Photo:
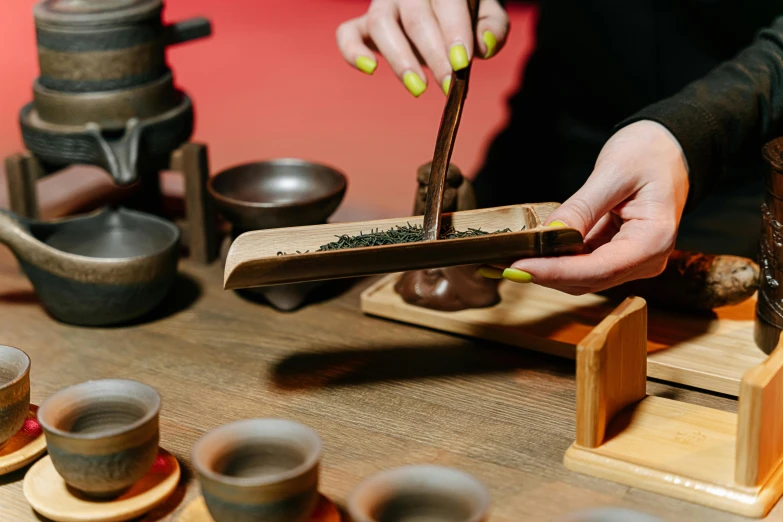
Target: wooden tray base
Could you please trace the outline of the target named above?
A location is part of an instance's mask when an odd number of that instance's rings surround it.
[[[564,466],[574,471],[745,516],[760,518],[767,514],[783,494],[783,423],[779,422],[783,396],[783,348],[778,348],[766,360],[742,375],[737,414],[647,395],[647,308],[644,299],[630,297],[609,314],[578,344],[576,362],[576,440],[564,455]]]
[[[188,504],[179,515],[176,522],[215,522],[208,510],[203,497],[199,496]],[[309,522],[341,522],[342,518],[340,513],[336,506],[326,497],[321,495],[319,504],[312,516]]]
[[[0,450],[0,475],[4,475],[17,470],[27,465],[35,460],[45,452],[46,448],[45,437],[37,421],[36,414],[39,407],[31,404],[27,418],[24,425]]]
[[[637,404],[617,415],[608,429],[605,440],[599,447],[591,449],[573,445],[565,453],[564,464],[569,470],[749,517],[763,517],[775,504],[783,493],[783,466],[778,466],[765,484],[755,487],[745,487],[737,484],[734,479],[736,449],[737,415],[704,407],[653,396],[648,396]]]
[[[175,490],[180,479],[181,470],[177,459],[167,451],[160,448],[158,458],[149,473],[124,494],[116,499],[109,501],[93,501],[74,494],[57,472],[49,456],[40,460],[25,475],[23,486],[24,495],[31,507],[38,513],[56,522],[119,522],[128,520],[144,515],[166,500]]]
[[[535,285],[525,285],[502,281],[499,288],[502,301],[494,307],[453,312],[443,312],[406,304],[393,288],[401,274],[393,274],[382,278],[364,291],[361,296],[361,308],[364,313],[459,335],[496,342],[573,359],[577,344],[612,311],[618,302],[598,295],[573,296]],[[755,296],[741,304],[717,309],[714,314],[698,317],[666,312],[653,308],[649,310],[648,360],[647,373],[649,377],[738,397],[742,375],[765,360],[768,356],[755,346],[753,335],[756,300]]]

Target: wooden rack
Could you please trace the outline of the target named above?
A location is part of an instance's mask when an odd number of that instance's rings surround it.
[[[783,350],[778,348],[771,356],[743,376],[740,389],[738,414],[731,413],[646,394],[647,336],[647,304],[642,298],[628,298],[577,345],[577,398],[576,442],[566,451],[564,465],[574,471],[745,516],[761,518],[775,505],[783,492],[783,380]]]

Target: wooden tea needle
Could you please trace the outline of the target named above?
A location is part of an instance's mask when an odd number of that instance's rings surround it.
[[[437,240],[440,234],[442,205],[444,196],[446,176],[451,157],[462,112],[467,94],[469,77],[472,64],[472,59],[466,68],[454,72],[449,93],[437,137],[435,150],[430,172],[425,210],[423,221],[423,241]],[[479,0],[468,0],[468,6],[471,17],[474,39],[474,56],[477,49],[475,42],[475,32],[478,16],[478,8]]]

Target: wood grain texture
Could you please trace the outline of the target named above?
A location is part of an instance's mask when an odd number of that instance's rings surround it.
[[[353,236],[376,230],[387,230],[400,226],[412,225],[422,226],[423,216],[348,223],[342,223],[251,231],[240,235],[232,244],[227,257],[224,278],[224,288],[233,289],[309,281],[362,276],[420,269],[483,263],[507,262],[521,257],[563,255],[581,251],[582,235],[574,229],[542,227],[541,222],[559,205],[555,203],[543,203],[444,213],[441,217],[444,225],[463,231],[472,228],[490,232],[511,228],[512,232],[464,238],[399,244],[318,252],[320,246],[331,242],[341,235]]]
[[[138,522],[175,522],[181,510],[201,494],[190,461],[192,446],[201,435],[220,424],[244,418],[278,416],[297,420],[315,428],[325,443],[320,490],[340,507],[358,481],[380,470],[408,464],[433,463],[456,467],[472,474],[488,486],[493,501],[490,522],[549,521],[568,513],[596,506],[618,506],[653,514],[669,522],[741,522],[746,519],[667,497],[573,473],[562,466],[563,455],[575,438],[575,385],[573,361],[483,341],[470,340],[362,315],[358,296],[372,281],[363,282],[339,297],[306,307],[290,315],[248,302],[234,292],[222,291],[222,269],[216,264],[207,267],[185,260],[172,295],[154,315],[141,323],[114,328],[76,328],[56,322],[46,315],[8,252],[0,248],[0,331],[3,343],[24,349],[32,358],[31,399],[36,405],[61,388],[90,379],[128,378],[154,385],[162,395],[161,442],[183,465],[180,486],[168,501]],[[0,521],[37,522],[22,492],[23,469],[0,478]],[[649,382],[647,392],[734,412],[735,400]],[[778,506],[768,519],[779,520],[783,512]]]
[[[646,397],[646,358],[647,310],[645,301],[640,298],[628,298],[577,345],[577,362],[576,366],[577,392],[576,414],[577,418],[576,444],[590,448],[598,447],[603,441],[609,423],[620,410]]]
[[[752,487],[766,483],[771,475],[778,469],[783,461],[783,377],[783,350],[777,348],[765,362],[747,372],[743,378],[739,399],[738,414],[739,418],[736,471],[735,479],[737,483]]]
[[[208,194],[206,185],[209,178],[209,165],[207,149],[205,145],[197,143],[187,143],[173,153],[171,159],[171,166],[173,170],[181,171],[184,179],[185,193],[185,204],[188,227],[188,234],[187,243],[189,250],[189,255],[198,262],[208,264],[215,260],[218,254],[218,243],[214,205]]]
[[[580,344],[577,351],[577,439],[564,456],[564,466],[575,471],[750,517],[763,518],[777,502],[783,492],[783,468],[780,464],[780,434],[775,430],[779,424],[781,404],[776,379],[782,364],[774,356],[744,376],[740,394],[740,410],[737,414],[648,395],[634,380],[645,378],[646,335],[645,306],[640,298],[628,298]],[[765,400],[763,391],[769,387],[775,389]],[[746,395],[749,385],[760,393]]]
[[[522,285],[504,281],[499,286],[501,302],[492,308],[445,312],[413,306],[404,302],[393,288],[400,274],[392,274],[377,281],[361,295],[361,308],[366,314],[478,339],[534,350],[573,359],[576,345],[618,305],[619,301],[597,295],[573,296],[534,285]],[[740,304],[719,309],[710,314],[690,315],[668,312],[648,305],[647,376],[654,378],[738,397],[742,375],[766,359],[766,355],[753,342],[756,296]]]
[[[589,449],[575,444],[567,450],[564,461],[568,469],[632,487],[639,488],[748,517],[764,518],[775,505],[783,492],[783,468],[778,467],[765,484],[755,487],[746,487],[734,481],[734,470],[737,422],[738,415],[659,397],[648,396],[637,404],[621,412],[612,422],[605,441],[599,448]],[[770,520],[778,520],[777,516],[770,516]]]
[[[39,218],[39,210],[36,181],[42,176],[43,172],[34,156],[29,151],[8,156],[5,161],[5,168],[8,190],[8,195],[10,210],[22,216],[34,219]]]

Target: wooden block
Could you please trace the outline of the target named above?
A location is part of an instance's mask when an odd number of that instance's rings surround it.
[[[577,365],[576,369],[578,390],[577,395],[577,444],[594,449],[603,442],[607,424],[620,410],[644,398],[646,394],[646,358],[647,354],[646,337],[647,328],[646,302],[639,298],[628,298],[589,334],[577,348]]]
[[[400,274],[391,274],[380,279],[361,294],[361,308],[364,313],[446,332],[543,352],[562,357],[575,358],[577,344],[611,313],[618,301],[597,295],[574,296],[535,285],[522,285],[504,281],[498,286],[502,302],[490,308],[443,312],[407,304],[393,289]],[[647,373],[650,377],[738,397],[741,379],[744,373],[768,358],[754,343],[753,336],[756,296],[740,304],[716,309],[714,314],[700,317],[667,312],[648,306]]]
[[[765,483],[780,465],[783,458],[783,371],[783,351],[779,347],[763,363],[747,372],[743,379],[740,394],[738,411],[739,421],[736,481],[747,486],[754,486]]]
[[[213,203],[207,192],[206,186],[209,176],[209,165],[206,145],[194,143],[187,143],[173,153],[171,159],[171,169],[183,173],[185,188],[185,205],[188,224],[188,244],[191,258],[202,264],[209,264],[217,258],[218,250],[215,226],[215,213]]]
[[[764,517],[783,495],[783,467],[781,463],[781,394],[778,385],[783,352],[778,352],[744,376],[740,393],[740,413],[736,414],[639,393],[638,379],[645,376],[645,367],[637,361],[644,356],[644,323],[638,315],[646,313],[645,307],[633,304],[638,298],[626,300],[579,344],[577,351],[577,439],[564,455],[564,464],[569,469],[615,482],[750,517]]]
[[[28,152],[11,155],[5,159],[5,166],[10,210],[21,216],[35,219],[39,218],[39,210],[36,183],[41,176],[43,171],[34,156]]]

